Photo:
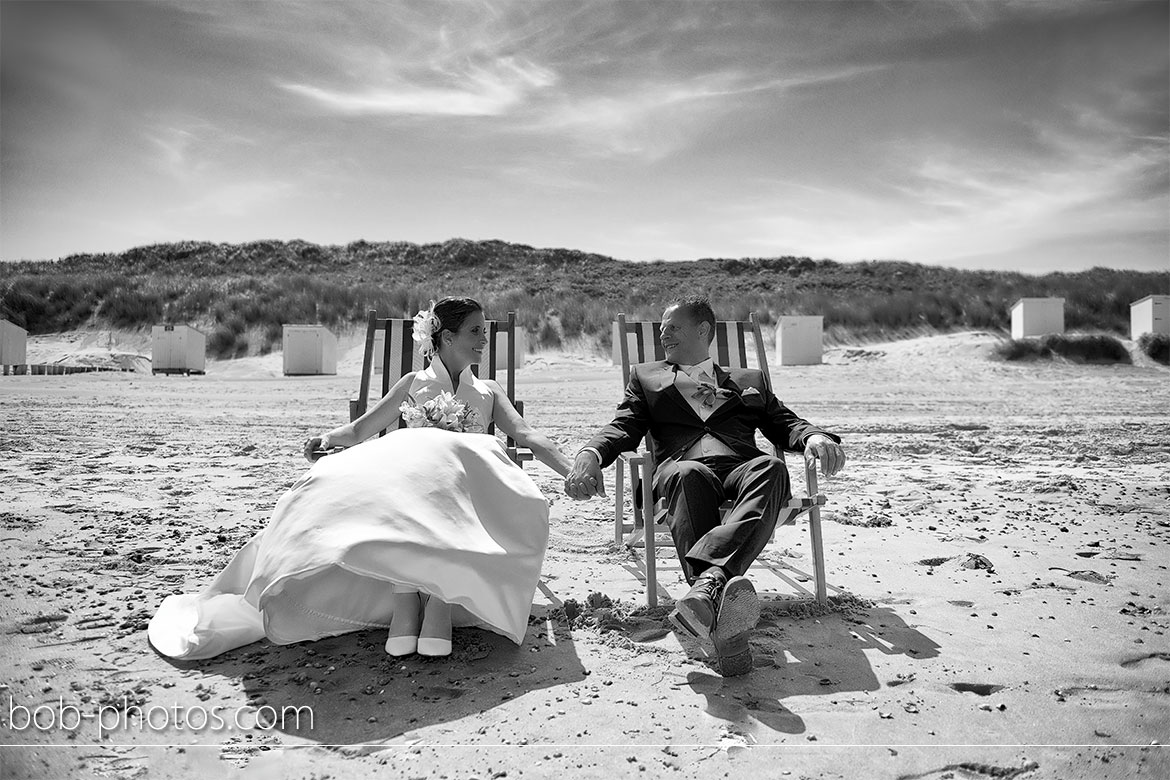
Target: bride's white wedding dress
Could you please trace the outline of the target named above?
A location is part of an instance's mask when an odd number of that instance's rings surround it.
[[[250,540],[202,593],[167,596],[148,626],[149,642],[164,655],[185,660],[208,658],[266,637],[278,645],[313,640],[361,629],[390,626],[392,585],[412,586],[453,605],[453,624],[482,626],[522,643],[548,539],[548,503],[531,479],[509,459],[501,442],[491,435],[408,427],[318,460],[278,501],[270,525]],[[439,359],[415,376],[410,393],[418,405],[453,387],[452,380]],[[455,397],[469,405],[486,422],[491,420],[494,396],[467,368],[461,375]]]

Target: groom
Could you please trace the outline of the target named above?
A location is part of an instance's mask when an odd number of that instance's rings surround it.
[[[760,452],[755,443],[756,429],[781,449],[820,459],[825,475],[841,470],[846,460],[837,436],[819,429],[789,411],[767,388],[761,370],[722,368],[708,356],[717,318],[705,296],[676,300],[664,312],[659,330],[666,360],[635,365],[615,417],[579,452],[565,483],[566,494],[581,500],[603,492],[602,469],[612,463],[621,451],[633,450],[647,433],[655,465],[654,494],[667,502],[667,521],[690,589],[677,603],[670,620],[683,632],[713,641],[723,676],[743,675],[753,668],[748,640],[761,612],[757,595],[745,572],[770,539],[780,507],[792,495],[784,459]],[[721,520],[718,507],[727,498],[734,504]]]

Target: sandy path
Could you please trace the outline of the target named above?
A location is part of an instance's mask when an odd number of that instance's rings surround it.
[[[613,544],[611,504],[565,500],[554,473],[537,464],[531,472],[552,503],[552,541],[528,636],[520,649],[480,630],[457,630],[455,654],[447,661],[387,658],[374,631],[285,648],[261,642],[207,662],[174,665],[148,648],[143,628],[163,595],[200,588],[266,520],[277,497],[303,471],[299,442],[343,419],[354,371],[330,378],[280,378],[278,355],[210,367],[207,377],[153,377],[136,374],[5,377],[0,382],[4,572],[0,580],[6,732],[1,777],[279,776],[286,777],[540,777],[558,775],[708,777],[755,771],[771,776],[900,777],[1157,777],[1170,770],[1164,747],[1170,727],[1170,554],[1170,395],[1166,368],[1001,364],[986,359],[991,338],[969,334],[830,352],[826,365],[773,370],[780,394],[798,413],[844,435],[851,466],[827,484],[826,543],[831,582],[842,595],[829,612],[814,609],[762,566],[755,581],[766,594],[766,615],[753,643],[758,668],[748,678],[722,680],[699,646],[668,633],[663,609],[648,611],[624,553]],[[573,450],[607,419],[618,396],[618,370],[595,361],[544,356],[520,374],[529,419]],[[761,562],[810,570],[804,526],[781,530]],[[79,727],[25,727],[20,707],[57,706],[59,699],[87,716]],[[265,707],[312,707],[313,723],[251,727]],[[199,726],[199,708],[240,716],[243,728]],[[155,728],[116,716],[116,707],[154,709]],[[667,569],[659,581],[674,597],[684,592],[677,571]],[[569,598],[586,605],[572,623],[556,607]],[[176,728],[175,707],[192,720]]]

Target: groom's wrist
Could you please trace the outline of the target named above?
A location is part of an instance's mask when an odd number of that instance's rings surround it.
[[[590,454],[595,458],[598,465],[601,463],[601,458],[600,451],[596,448],[587,446],[579,450],[576,457],[579,458],[584,454]]]

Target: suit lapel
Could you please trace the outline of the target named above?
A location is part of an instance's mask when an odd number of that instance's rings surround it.
[[[676,374],[673,364],[662,362],[652,375],[653,384],[650,389],[669,399],[691,416],[698,417],[695,411],[675,385],[675,378]]]
[[[738,384],[731,377],[730,372],[718,365],[715,365],[716,380],[719,388],[731,392],[733,396],[723,399],[722,403],[713,411],[708,421],[736,408],[743,403],[740,396],[742,391]]]
[[[741,390],[737,383],[731,377],[730,372],[720,366],[716,365],[715,368],[716,379],[719,387],[734,392],[737,397],[741,394]]]

